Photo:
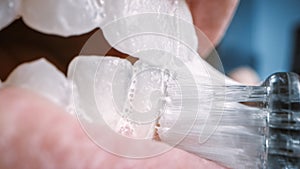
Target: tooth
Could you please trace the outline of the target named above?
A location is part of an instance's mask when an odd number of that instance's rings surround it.
[[[126,96],[125,89],[130,78],[132,72],[131,68],[130,63],[123,60],[116,58],[106,57],[83,57],[81,56],[76,58],[70,63],[68,71],[68,78],[73,81],[74,99],[75,107],[78,113],[82,116],[90,121],[96,120],[97,112],[98,110],[93,109],[98,108],[103,117],[109,125],[115,126],[118,121],[119,116],[118,111],[122,108],[125,97]],[[119,79],[120,85],[115,86],[115,92],[117,93],[112,93],[112,84],[113,80],[118,80],[114,78],[114,74],[122,79]],[[119,94],[119,97],[114,100],[114,94]],[[97,103],[95,101],[96,98],[99,99]]]
[[[125,10],[120,9],[120,14],[124,17],[109,23],[102,27],[103,33],[110,45],[123,52],[139,58],[145,62],[150,63],[155,65],[160,64],[161,60],[168,61],[168,58],[164,59],[160,58],[168,57],[166,54],[159,55],[160,59],[159,60],[149,52],[142,52],[150,50],[162,51],[168,52],[174,55],[179,55],[183,58],[188,58],[189,56],[187,48],[179,49],[178,43],[184,43],[191,49],[196,51],[197,47],[197,37],[192,21],[191,14],[184,0],[149,1],[145,0],[140,1],[138,0],[132,0],[125,5]]]
[[[86,57],[80,56],[73,60],[69,67],[68,76],[73,82],[76,93],[74,101],[77,114],[89,123],[95,123],[98,119],[98,123],[106,124],[117,133],[133,138],[148,139],[152,139],[154,134],[154,130],[162,103],[158,101],[163,96],[164,90],[164,74],[160,69],[148,67],[142,63],[138,62],[132,66],[131,63],[126,60],[113,57],[101,57],[97,56],[91,57]],[[99,113],[100,113],[105,123],[99,121]]]
[[[7,79],[3,84],[3,86],[13,86],[25,88],[31,90],[40,94],[46,97],[61,106],[62,106],[68,110],[70,107],[71,92],[70,83],[62,73],[58,70],[50,63],[44,59],[39,59],[39,60],[23,64],[19,66],[11,73]]]
[[[52,1],[44,0],[27,0],[22,2],[22,16],[25,23],[31,27],[45,33],[61,35],[62,36],[78,35],[79,34],[85,33],[99,26],[99,24],[103,18],[103,0],[95,1],[97,0],[50,0]]]
[[[19,8],[20,4],[20,0],[1,0],[0,3],[0,30],[10,24],[13,20],[17,18]]]
[[[117,9],[115,13],[109,12],[109,9],[105,9],[109,17],[110,16],[114,15],[114,21],[110,22],[106,21],[107,24],[101,27],[104,35],[110,45],[123,52],[138,58],[142,61],[151,65],[169,69],[175,71],[173,66],[174,62],[180,62],[179,65],[184,65],[192,72],[196,79],[204,79],[202,77],[213,78],[219,82],[233,84],[237,83],[226,77],[199,57],[197,53],[198,41],[197,36],[190,11],[185,1],[186,0],[169,0],[163,1],[134,0],[125,2],[120,1],[115,5]],[[115,2],[110,1],[105,2],[107,6],[111,6]],[[203,36],[200,29],[196,32]]]

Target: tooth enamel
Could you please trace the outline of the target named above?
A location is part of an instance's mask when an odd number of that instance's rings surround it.
[[[162,102],[159,102],[164,93],[164,84],[165,74],[159,69],[148,67],[142,63],[136,62],[132,67],[131,63],[126,60],[113,57],[86,57],[80,56],[73,60],[69,67],[68,76],[74,83],[77,93],[74,100],[77,113],[91,123],[95,122],[97,119],[97,112],[92,111],[93,107],[97,107],[97,110],[101,115],[106,124],[117,133],[124,135],[131,138],[152,139],[154,134],[154,131],[158,116],[161,109]]]
[[[101,3],[95,3],[99,1],[91,0],[42,0],[27,0],[22,2],[22,11],[21,9],[23,19],[26,24],[31,27],[45,33],[54,34],[65,36],[76,35],[80,34],[85,33],[97,27],[102,19],[101,12],[103,10],[103,6],[101,6]]]
[[[61,106],[62,106],[68,110],[70,107],[71,92],[70,83],[62,73],[50,63],[44,59],[39,59],[39,60],[23,64],[19,66],[11,73],[7,79],[3,84],[3,86],[13,86],[25,88],[31,90],[40,94],[46,97]]]
[[[127,10],[120,9],[119,15],[124,17],[109,23],[101,27],[104,35],[109,44],[120,51],[139,58],[145,62],[150,63],[155,65],[160,64],[160,60],[154,59],[150,52],[142,52],[150,49],[158,51],[161,50],[173,54],[181,54],[181,58],[185,57],[188,58],[189,56],[187,47],[196,51],[197,47],[197,38],[193,24],[191,15],[186,3],[184,0],[170,0],[162,1],[134,0],[125,5]],[[178,45],[179,42],[187,46],[182,51]],[[161,59],[166,55],[159,55]],[[180,53],[175,53],[176,51],[180,51]]]
[[[74,59],[70,64],[68,70],[68,78],[73,81],[73,87],[74,101],[77,113],[81,115],[86,115],[83,117],[92,122],[97,119],[96,117],[98,110],[94,111],[94,109],[98,106],[95,101],[95,96],[100,95],[98,99],[99,104],[98,108],[107,123],[114,125],[119,121],[115,120],[114,116],[118,116],[117,112],[123,105],[126,94],[125,92],[126,84],[130,78],[132,73],[130,63],[120,59],[116,58],[108,58],[89,56],[91,57],[83,57],[79,56]],[[110,90],[112,87],[112,81],[113,79],[112,74],[119,70],[123,70],[118,72],[124,76],[117,75],[122,79],[118,79],[121,85],[115,86],[115,91],[120,95],[114,103],[112,90]],[[99,69],[99,74],[96,74],[98,69]],[[98,85],[94,85],[96,81]],[[96,75],[99,77],[96,80]]]
[[[0,3],[0,30],[8,25],[17,17],[20,4],[20,0],[1,0]]]

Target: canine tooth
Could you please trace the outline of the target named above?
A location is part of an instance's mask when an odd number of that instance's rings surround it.
[[[2,86],[13,86],[22,87],[31,90],[40,94],[46,97],[59,105],[60,105],[67,109],[70,108],[71,94],[70,82],[66,78],[61,72],[45,59],[40,59],[35,61],[27,63],[22,64],[15,69],[9,76]]]
[[[11,23],[17,17],[20,4],[20,0],[1,0],[0,3],[0,30]]]
[[[101,15],[101,11],[103,11],[103,4],[102,6],[94,0],[45,0],[27,0],[22,3],[22,11],[21,9],[23,19],[27,25],[42,32],[51,34],[55,34],[63,36],[77,35],[80,34],[85,33],[97,27],[102,20]]]

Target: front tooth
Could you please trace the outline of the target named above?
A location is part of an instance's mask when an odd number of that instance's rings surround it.
[[[31,90],[40,94],[46,97],[56,103],[62,106],[68,110],[70,107],[71,92],[70,83],[62,73],[50,63],[44,59],[40,59],[29,63],[25,63],[19,66],[11,73],[7,79],[3,84],[3,86],[15,86],[25,88]]]
[[[20,0],[1,0],[0,3],[0,30],[11,23],[17,17],[20,4]]]
[[[103,6],[102,1],[88,0],[27,0],[22,2],[22,9],[21,11],[24,22],[31,27],[45,33],[61,35],[62,36],[78,35],[79,34],[85,33],[97,27],[101,21],[103,16]]]

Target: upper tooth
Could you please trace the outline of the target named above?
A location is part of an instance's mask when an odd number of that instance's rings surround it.
[[[98,3],[94,0],[45,0],[27,0],[22,2],[22,9],[21,11],[24,22],[33,28],[45,33],[54,34],[65,36],[82,34],[87,32],[97,27],[101,21],[101,12],[103,9],[102,3]]]
[[[192,18],[189,10],[184,0],[165,1],[133,0],[126,4],[126,8],[124,8],[129,10],[120,9],[118,14],[123,17],[118,20],[114,20],[113,22],[109,22],[105,25],[101,27],[106,40],[110,43],[110,45],[123,52],[139,58],[145,62],[156,65],[161,63],[162,61],[169,62],[168,58],[170,54],[173,56],[178,56],[182,58],[189,58],[190,56],[189,51],[196,51],[197,47],[197,36],[192,22]],[[154,56],[152,51],[164,51],[156,56]]]
[[[18,11],[20,4],[20,0],[1,0],[0,3],[0,30],[12,22],[18,15]]]

